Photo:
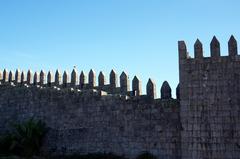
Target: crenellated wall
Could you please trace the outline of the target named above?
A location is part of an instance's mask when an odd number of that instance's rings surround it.
[[[129,76],[123,71],[119,78],[117,74],[113,69],[110,73],[109,78],[109,84],[107,84],[105,74],[101,71],[98,76],[98,86],[97,84],[97,80],[95,71],[91,69],[89,72],[88,77],[82,70],[79,76],[75,68],[71,71],[71,75],[65,70],[61,76],[60,70],[56,70],[55,77],[51,71],[46,72],[41,69],[40,73],[36,72],[34,73],[29,69],[26,74],[23,70],[22,73],[18,68],[15,72],[15,77],[13,71],[9,71],[6,69],[3,70],[3,73],[0,69],[0,79],[2,84],[20,85],[28,85],[40,87],[66,88],[72,88],[80,90],[78,91],[89,89],[95,89],[101,91],[106,94],[117,94],[121,95],[134,96],[145,97],[155,99],[157,98],[156,85],[154,81],[149,78],[146,88],[146,95],[142,95],[142,85],[140,79],[135,75],[132,81],[132,89],[130,89],[130,83]],[[161,92],[160,90],[161,96],[165,99],[171,99],[172,97],[171,93],[171,89],[167,81],[164,81],[161,87]],[[118,82],[118,77],[119,79],[120,82]]]
[[[0,75],[0,133],[6,132],[9,128],[9,124],[13,122],[20,122],[33,117],[46,121],[49,130],[45,139],[42,152],[53,154],[82,154],[100,152],[111,152],[133,158],[145,151],[152,153],[161,159],[238,159],[240,155],[240,58],[237,51],[237,42],[232,35],[228,43],[229,56],[220,56],[220,44],[214,35],[210,45],[211,57],[204,57],[202,43],[198,39],[194,45],[194,59],[188,55],[186,44],[183,40],[178,42],[179,60],[179,75],[180,83],[176,89],[176,99],[172,99],[172,91],[167,81],[163,82],[160,92],[161,98],[156,97],[157,91],[155,82],[149,78],[146,87],[146,96],[142,92],[142,85],[140,80],[136,75],[132,81],[132,88],[130,88],[130,81],[128,76],[124,71],[119,77],[113,69],[110,73],[108,85],[104,73],[100,72],[97,80],[95,71],[90,70],[88,76],[82,71],[79,75],[74,68],[70,76],[65,70],[62,75],[57,69],[54,76],[51,72],[33,73],[29,70],[26,74],[18,70],[14,73],[5,69]]]
[[[204,57],[202,44],[198,39],[194,45],[194,58],[191,58],[188,54],[185,42],[183,41],[179,41],[178,46],[179,52],[180,86],[180,117],[183,130],[181,133],[182,158],[187,159],[231,159],[240,157],[240,78],[240,57],[237,53],[237,42],[232,35],[228,43],[229,56],[220,56],[220,44],[215,36],[214,36],[211,42],[210,47],[211,57]]]
[[[132,158],[146,151],[150,152],[162,158],[171,159],[180,158],[181,154],[180,141],[180,133],[179,104],[178,100],[172,98],[170,85],[165,81],[161,88],[161,99],[156,99],[156,85],[150,78],[146,86],[147,94],[143,96],[141,88],[141,81],[135,76],[132,82],[132,89],[129,88],[129,76],[124,72],[118,77],[115,71],[111,70],[109,84],[106,84],[105,75],[100,71],[98,78],[98,86],[96,83],[96,73],[91,69],[88,75],[88,82],[86,76],[82,71],[79,76],[77,72],[74,68],[70,76],[65,70],[63,75],[57,70],[54,77],[50,71],[47,75],[44,71],[34,74],[29,70],[26,74],[17,70],[14,77],[12,72],[5,69],[2,74],[2,78],[0,88],[0,132],[4,134],[8,129],[11,122],[21,122],[32,117],[43,120],[49,128],[42,151],[45,153],[56,154],[73,154],[77,153],[81,154],[101,152],[110,152]]]

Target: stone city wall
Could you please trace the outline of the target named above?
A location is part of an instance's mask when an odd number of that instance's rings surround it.
[[[50,154],[81,154],[101,152],[110,152],[132,158],[146,151],[150,152],[161,158],[171,159],[180,157],[180,133],[179,104],[178,100],[172,98],[170,85],[165,81],[161,88],[161,99],[156,99],[156,87],[154,82],[150,78],[146,86],[147,94],[142,96],[141,85],[141,81],[135,76],[132,82],[132,90],[130,90],[128,76],[123,72],[120,77],[120,87],[118,87],[117,74],[112,70],[110,74],[110,84],[106,84],[104,75],[101,71],[98,79],[99,83],[97,87],[96,82],[96,78],[94,70],[89,71],[88,83],[84,72],[81,73],[79,79],[75,69],[71,73],[71,80],[65,71],[62,78],[57,70],[53,81],[51,73],[49,72],[46,79],[43,71],[38,75],[36,72],[33,76],[30,70],[26,75],[17,70],[14,77],[11,71],[4,70],[0,88],[0,131],[3,133],[9,129],[11,123],[16,122],[21,122],[32,117],[43,120],[49,129],[44,144],[42,152]]]
[[[141,81],[135,76],[132,81],[132,86],[130,90],[129,77],[124,71],[120,76],[120,86],[118,86],[118,77],[115,71],[111,70],[109,84],[107,84],[103,72],[99,73],[97,86],[95,71],[91,70],[88,75],[88,82],[83,71],[78,77],[77,70],[73,70],[70,77],[66,71],[61,75],[57,69],[54,78],[51,72],[46,75],[44,71],[34,74],[29,70],[27,74],[18,70],[14,73],[6,70],[0,73],[1,84],[0,89],[0,132],[3,133],[7,131],[11,122],[20,122],[31,117],[37,118],[46,121],[49,131],[45,139],[43,152],[55,154],[69,154],[78,153],[82,154],[98,152],[111,152],[133,158],[145,151],[152,153],[160,159],[238,159],[240,154],[240,56],[237,52],[237,42],[232,35],[228,43],[228,56],[220,56],[220,44],[215,36],[212,40],[210,45],[211,57],[204,57],[202,44],[198,39],[194,45],[194,59],[189,56],[186,45],[184,41],[178,41],[179,61],[179,77],[180,83],[176,90],[176,99],[172,99],[172,91],[167,81],[162,84],[161,91],[161,98],[157,99],[156,94],[156,86],[153,80],[149,79],[146,88],[146,95],[143,95]]]

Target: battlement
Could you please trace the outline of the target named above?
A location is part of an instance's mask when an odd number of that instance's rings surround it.
[[[0,72],[1,77],[0,92],[0,134],[4,134],[8,132],[10,123],[20,123],[30,118],[39,119],[46,123],[48,131],[45,137],[41,152],[44,154],[51,154],[55,155],[64,154],[68,154],[107,153],[112,153],[129,157],[131,159],[146,151],[165,158],[176,158],[180,156],[180,123],[179,112],[180,108],[178,99],[172,99],[172,91],[167,81],[164,82],[160,90],[161,94],[161,99],[156,99],[157,90],[155,82],[149,78],[146,88],[147,95],[142,93],[142,89],[141,80],[135,75],[132,81],[132,88],[130,88],[130,80],[127,72],[122,72],[119,77],[113,69],[109,75],[109,83],[106,82],[106,77],[103,72],[99,72],[98,79],[94,70],[90,70],[86,75],[82,70],[79,76],[77,69],[72,70],[70,75],[66,70],[62,73],[57,69],[54,75],[51,71],[47,72],[43,71],[33,73],[30,69],[26,73],[17,69],[16,72],[4,70]]]
[[[210,159],[214,158],[223,159],[239,158],[240,154],[240,69],[240,56],[237,49],[237,42],[232,35],[228,43],[228,56],[221,56],[219,40],[214,36],[210,45],[211,57],[204,57],[202,43],[197,39],[194,45],[194,59],[189,56],[186,45],[184,41],[178,41],[179,61],[179,84],[176,89],[176,99],[172,99],[172,90],[168,82],[164,81],[159,92],[154,81],[150,77],[146,85],[146,95],[142,91],[142,81],[136,76],[131,80],[126,72],[122,72],[119,77],[113,69],[109,75],[109,82],[107,82],[105,74],[101,71],[97,76],[95,70],[90,70],[88,74],[81,71],[79,75],[75,67],[70,74],[66,71],[62,73],[58,70],[54,73],[41,70],[40,73],[29,70],[26,72],[18,70],[14,71],[0,70],[0,134],[8,131],[8,123],[20,122],[33,117],[43,120],[50,129],[47,133],[43,152],[55,154],[81,154],[103,152],[109,152],[134,158],[141,153],[147,151],[155,155],[159,158],[174,159],[179,158],[186,159],[199,158]],[[157,100],[157,91],[162,95]]]
[[[221,56],[220,44],[216,37],[214,36],[210,44],[210,57],[204,57],[202,43],[197,39],[194,45],[194,58],[191,58],[188,53],[186,45],[184,41],[178,41],[179,60],[180,98],[180,111],[182,127],[184,131],[181,134],[182,154],[182,158],[210,158],[208,159],[216,158],[220,159],[233,158],[238,158],[240,151],[236,146],[239,142],[238,134],[239,130],[239,110],[240,102],[239,98],[240,94],[239,90],[240,88],[240,55],[238,55],[237,42],[233,36],[231,36],[228,42],[228,56]]]
[[[216,62],[220,62],[223,60],[229,59],[230,60],[235,60],[239,61],[240,60],[240,56],[238,54],[237,41],[232,34],[228,42],[228,56],[221,56],[220,44],[217,38],[214,36],[210,44],[210,57],[204,57],[203,52],[203,46],[200,40],[198,38],[196,41],[194,45],[194,58],[193,58],[189,56],[189,52],[187,51],[187,47],[184,41],[178,41],[178,46],[179,58],[180,64],[185,61],[198,62],[209,61]]]
[[[146,95],[142,94],[142,83],[140,79],[135,75],[132,81],[132,88],[130,88],[130,81],[129,77],[127,73],[123,71],[119,78],[116,72],[112,70],[109,75],[109,85],[106,81],[106,77],[102,70],[99,74],[97,80],[95,71],[91,69],[88,74],[88,77],[82,70],[79,76],[75,67],[70,74],[65,70],[62,75],[59,70],[56,70],[55,75],[50,71],[46,72],[41,69],[40,73],[37,72],[33,73],[30,69],[26,73],[17,69],[14,74],[12,70],[8,72],[7,68],[0,72],[0,76],[1,84],[6,85],[10,84],[13,86],[24,86],[28,87],[30,86],[34,86],[42,88],[51,88],[60,90],[61,89],[66,89],[70,88],[79,92],[86,90],[93,90],[98,91],[100,95],[105,95],[116,94],[120,95],[127,96],[126,98],[139,98],[156,99],[157,97],[156,85],[154,81],[150,78],[149,79],[146,86]],[[160,91],[161,95],[161,99],[172,99],[172,90],[170,86],[166,80],[161,87]],[[180,91],[177,88],[176,91]],[[98,79],[98,84],[96,83]]]

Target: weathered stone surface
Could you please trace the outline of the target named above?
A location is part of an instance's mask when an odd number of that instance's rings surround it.
[[[228,48],[229,56],[236,56],[238,54],[237,43],[237,42],[233,35],[232,35],[229,40],[228,44]]]
[[[60,71],[57,69],[55,73],[55,85],[57,85],[57,86],[61,84],[62,83],[62,79]]]
[[[21,83],[22,85],[25,81],[25,73],[26,72],[22,71],[21,76]]]
[[[105,85],[106,81],[104,73],[102,71],[99,73],[98,80],[98,85],[99,87],[103,87]]]
[[[39,80],[39,76],[38,72],[35,72],[34,75],[33,79],[33,83],[34,85],[38,85]]]
[[[176,88],[176,98],[179,99],[180,99],[180,84],[178,84]]]
[[[186,59],[188,56],[187,49],[186,45],[184,41],[180,41],[179,40],[178,45],[179,59]]]
[[[199,59],[202,58],[203,58],[203,51],[202,44],[199,39],[197,39],[194,45],[194,52],[195,58]]]
[[[72,70],[71,77],[71,86],[74,87],[77,85],[78,81],[78,77],[76,69],[75,68]]]
[[[220,55],[220,44],[216,37],[214,36],[212,40],[210,45],[211,57],[219,57]]]
[[[211,57],[204,58],[200,61],[197,59],[189,59],[181,60],[179,68],[180,78],[180,114],[182,127],[181,136],[181,150],[183,159],[191,159],[195,158],[204,159],[232,159],[239,158],[240,154],[239,144],[240,145],[239,135],[240,121],[240,99],[240,66],[239,55],[236,55],[236,45],[235,41],[232,37],[229,42],[229,56],[220,56],[220,45],[217,39],[214,37],[211,43]]]
[[[41,69],[40,76],[40,80],[39,84],[42,85],[44,85],[46,81],[46,77],[44,76],[46,76],[44,71],[42,70]]]
[[[164,81],[161,88],[161,99],[171,99],[172,97],[171,89],[170,86],[167,81]]]
[[[96,74],[94,70],[92,68],[89,73],[89,86],[90,88],[94,88],[96,85]]]
[[[127,91],[130,91],[130,89],[129,76],[123,71],[121,75],[120,76],[120,89],[121,93],[125,94],[129,92]]]
[[[147,96],[152,99],[155,99],[156,97],[156,85],[154,81],[150,78],[148,81],[146,89],[147,93]]]
[[[27,75],[27,84],[32,84],[33,80],[33,78],[32,71],[30,70],[28,70]]]
[[[154,82],[150,78],[147,84],[147,95],[141,95],[141,81],[135,76],[132,82],[132,89],[133,95],[122,93],[121,89],[126,82],[126,72],[120,76],[120,88],[114,84],[114,92],[109,85],[99,82],[101,86],[90,87],[85,82],[85,75],[81,72],[80,79],[80,86],[84,89],[57,86],[49,87],[42,82],[41,87],[30,84],[26,84],[24,71],[22,72],[21,79],[21,85],[12,83],[11,71],[7,76],[7,70],[3,74],[5,80],[0,80],[0,135],[7,132],[11,123],[21,122],[32,117],[43,120],[49,129],[44,140],[44,146],[40,152],[50,154],[81,154],[103,152],[107,153],[109,152],[128,157],[132,159],[143,152],[147,151],[155,155],[160,159],[238,159],[240,155],[240,85],[240,56],[236,54],[236,43],[234,38],[230,38],[229,43],[229,56],[220,56],[220,45],[214,38],[211,44],[212,57],[201,57],[189,58],[184,41],[179,42],[179,78],[180,82],[176,90],[176,99],[171,99],[171,89],[168,83],[164,82],[161,89],[161,99],[156,99],[156,87]],[[196,53],[202,53],[199,46],[194,48]],[[114,71],[112,83],[116,83],[116,74]],[[64,74],[63,83],[67,84],[66,80],[68,76]],[[45,80],[44,73],[41,73],[41,81]],[[61,81],[58,77],[56,81]]]
[[[87,79],[85,78],[87,78],[84,72],[82,70],[81,72],[80,76],[80,80],[79,84],[81,89],[83,89],[86,83]]]
[[[118,80],[117,73],[113,70],[111,70],[110,75],[110,85],[112,89],[115,89],[118,85]]]
[[[62,86],[65,87],[67,87],[69,82],[69,76],[67,71],[64,71],[63,76]]]
[[[47,77],[47,85],[50,86],[52,85],[53,81],[53,76],[51,71],[49,71]]]
[[[135,75],[132,81],[132,90],[135,96],[139,96],[142,95],[142,84],[138,77],[136,76]]]
[[[8,83],[9,82],[13,82],[14,78],[13,80],[13,75],[11,70],[9,73]]]
[[[9,123],[16,122],[21,122],[32,117],[43,120],[49,129],[44,141],[44,145],[42,151],[43,153],[60,154],[74,154],[78,153],[83,154],[87,153],[110,152],[128,157],[133,158],[145,151],[151,152],[161,158],[175,159],[180,157],[180,124],[178,114],[179,106],[174,99],[164,102],[158,101],[150,104],[143,99],[137,102],[131,99],[127,100],[114,96],[100,96],[92,94],[72,92],[63,90],[58,91],[49,86],[44,89],[36,87],[28,87],[18,86],[16,87],[6,86],[0,88],[0,134],[7,130]]]
[[[3,82],[8,82],[9,75],[7,69],[4,69],[3,74]]]
[[[17,84],[21,82],[21,73],[19,69],[16,69],[15,76],[15,83]]]

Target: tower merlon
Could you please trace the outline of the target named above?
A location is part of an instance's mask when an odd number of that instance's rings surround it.
[[[129,76],[128,76],[126,72],[123,71],[121,75],[120,76],[120,90],[122,94],[127,94],[130,90]]]
[[[237,41],[232,34],[228,42],[228,50],[229,56],[236,56],[238,54]]]
[[[168,82],[166,81],[164,81],[161,88],[161,99],[171,99],[172,98],[172,94],[171,91],[172,91],[170,86]]]

